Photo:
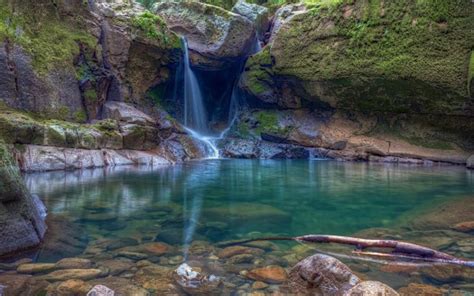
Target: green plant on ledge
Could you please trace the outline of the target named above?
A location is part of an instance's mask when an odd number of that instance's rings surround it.
[[[166,25],[162,19],[158,16],[148,11],[146,11],[140,15],[133,18],[132,21],[132,25],[137,29],[143,33],[147,38],[154,39],[162,40],[166,45],[168,42],[168,37],[165,32],[166,28]]]

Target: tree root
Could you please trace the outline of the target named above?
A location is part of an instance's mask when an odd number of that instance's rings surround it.
[[[381,257],[392,260],[406,260],[421,261],[437,263],[461,265],[474,268],[474,261],[467,261],[433,249],[407,242],[392,240],[382,240],[364,239],[352,237],[329,235],[307,235],[295,237],[268,237],[244,240],[221,244],[219,246],[223,247],[236,245],[240,245],[256,241],[294,241],[308,243],[333,243],[356,246],[354,253],[360,256],[377,257]],[[370,248],[385,249],[390,249],[391,253],[375,252],[365,252],[363,251]]]

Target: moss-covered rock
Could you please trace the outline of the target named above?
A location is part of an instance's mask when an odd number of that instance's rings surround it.
[[[438,148],[442,146],[448,148],[450,142],[469,150],[474,148],[474,110],[472,106],[472,48],[474,44],[474,7],[469,0],[445,1],[403,0],[397,1],[356,0],[352,1],[322,1],[316,0],[302,9],[283,8],[277,21],[279,25],[271,38],[271,42],[263,51],[249,59],[240,83],[256,104],[269,103],[281,108],[305,108],[349,114],[360,113],[379,122],[379,128],[388,125],[391,132],[395,130],[406,131],[408,126],[416,126],[419,131],[406,135],[411,141]],[[400,132],[397,137],[407,132]]]
[[[162,17],[170,29],[186,37],[187,38],[192,62],[204,68],[224,68],[228,67],[225,61],[236,61],[250,50],[251,45],[255,35],[255,29],[253,23],[244,17],[221,8],[217,6],[205,4],[195,0],[189,1],[177,0],[167,1],[159,1],[155,7],[156,13]]]
[[[43,205],[34,197],[29,194],[23,181],[16,163],[13,159],[11,152],[12,148],[8,146],[2,141],[0,141],[0,255],[35,246],[40,243],[44,235],[46,228],[44,221],[45,215]]]

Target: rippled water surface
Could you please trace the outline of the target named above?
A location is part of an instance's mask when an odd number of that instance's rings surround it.
[[[212,160],[160,168],[138,167],[32,174],[25,177],[32,192],[40,196],[48,208],[50,219],[67,219],[65,231],[71,228],[80,244],[70,249],[58,246],[57,252],[45,251],[38,253],[36,259],[42,262],[58,260],[62,257],[80,254],[90,244],[97,240],[130,238],[139,242],[154,241],[163,242],[176,247],[184,257],[188,257],[190,244],[194,241],[206,241],[212,245],[221,241],[258,236],[278,235],[327,234],[350,235],[368,228],[380,228],[397,229],[416,217],[416,212],[440,203],[474,195],[474,174],[461,167],[423,167],[325,161],[296,161]],[[393,274],[390,284],[402,286],[406,283]]]

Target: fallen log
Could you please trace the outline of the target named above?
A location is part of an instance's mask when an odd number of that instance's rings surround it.
[[[469,261],[458,258],[443,252],[438,251],[430,248],[407,242],[392,240],[385,240],[365,239],[352,237],[329,235],[307,235],[295,237],[269,237],[250,239],[221,244],[219,246],[223,247],[244,244],[257,241],[294,241],[306,243],[334,243],[353,246],[357,249],[353,253],[360,255],[378,257],[383,257],[390,259],[418,260],[446,264],[453,264],[474,267],[474,261]],[[390,253],[376,252],[362,252],[369,248],[386,249],[392,250]]]

